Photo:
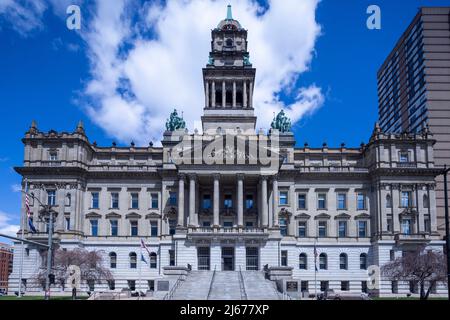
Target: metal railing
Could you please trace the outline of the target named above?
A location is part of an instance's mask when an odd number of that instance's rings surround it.
[[[241,266],[239,266],[239,281],[241,297],[241,300],[247,300],[248,298],[246,293],[244,281],[242,273]]]
[[[213,283],[215,278],[216,272],[216,267],[215,265],[214,269],[210,284],[206,300],[209,300],[210,298],[211,293],[212,291]]]
[[[174,285],[170,290],[164,297],[163,300],[172,300],[176,290],[181,284],[185,279],[185,275],[180,275],[180,276],[177,280]]]
[[[282,300],[292,300],[292,297],[285,292],[283,292],[282,295]]]

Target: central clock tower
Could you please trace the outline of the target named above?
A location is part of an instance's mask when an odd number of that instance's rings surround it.
[[[234,133],[238,131],[242,133],[254,134],[256,122],[253,105],[253,95],[255,75],[256,70],[252,66],[249,59],[249,53],[247,49],[247,30],[243,29],[240,23],[232,17],[231,6],[228,4],[227,17],[219,23],[217,27],[211,31],[212,38],[208,64],[203,70],[203,78],[205,90],[205,105],[202,120],[203,132],[207,134],[226,133]]]

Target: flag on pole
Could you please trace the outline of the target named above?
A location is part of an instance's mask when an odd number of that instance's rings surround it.
[[[37,231],[34,225],[33,224],[33,219],[31,211],[30,212],[29,201],[28,190],[26,190],[25,195],[25,207],[27,215],[28,225],[29,228],[32,233],[36,233]]]
[[[142,238],[141,241],[141,248],[145,249],[150,256],[150,252],[148,248],[144,242]]]
[[[141,253],[141,261],[142,261],[148,265],[148,263],[145,259],[144,255]]]

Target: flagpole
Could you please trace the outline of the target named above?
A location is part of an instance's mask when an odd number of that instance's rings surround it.
[[[317,255],[316,242],[315,240],[314,247],[314,265],[315,263],[314,269],[315,275],[314,280],[315,294],[315,298],[317,301]]]
[[[142,241],[143,241],[141,238],[140,250],[139,267],[139,291],[138,299],[139,301],[140,297],[142,291],[141,286],[141,268],[143,255],[142,252]]]
[[[18,295],[20,299],[22,296],[22,281],[23,271],[24,251],[24,244],[23,240],[24,238],[24,234],[25,222],[24,224],[25,219],[25,215],[22,215],[21,224],[21,240],[22,238],[21,245],[21,256],[19,268],[19,293]],[[25,179],[25,197],[27,196],[28,190],[28,181],[26,177]]]

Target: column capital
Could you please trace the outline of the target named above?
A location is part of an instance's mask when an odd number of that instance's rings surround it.
[[[261,176],[260,177],[260,181],[267,181],[269,178],[269,176],[263,175]]]
[[[186,178],[186,174],[184,173],[178,173],[177,177],[178,177],[179,180],[185,180]]]
[[[279,176],[280,175],[276,174],[272,176],[271,179],[272,182],[277,181],[279,180]]]
[[[190,173],[186,176],[188,176],[189,180],[197,181],[198,177],[197,178],[197,174],[193,173]]]
[[[237,179],[240,180],[244,180],[245,176],[245,174],[243,173],[240,173],[236,174]]]
[[[220,180],[220,174],[219,173],[216,173],[212,174],[214,180]]]

